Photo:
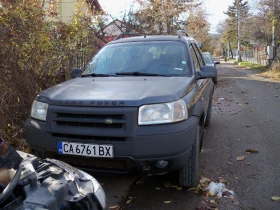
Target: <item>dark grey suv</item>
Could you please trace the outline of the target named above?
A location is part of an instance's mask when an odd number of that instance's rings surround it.
[[[177,171],[179,184],[186,187],[195,186],[199,178],[199,155],[203,139],[204,126],[209,126],[211,117],[212,95],[214,91],[214,86],[211,79],[216,77],[215,68],[206,66],[199,48],[193,38],[182,35],[186,32],[179,31],[177,36],[141,36],[118,39],[109,43],[96,54],[84,70],[74,69],[72,74],[75,78],[45,90],[39,94],[33,104],[30,117],[26,123],[26,139],[36,154],[42,157],[50,157],[62,160],[80,168],[85,168],[97,171],[119,173],[128,173],[134,171],[139,171],[150,174],[161,174],[172,171]]]

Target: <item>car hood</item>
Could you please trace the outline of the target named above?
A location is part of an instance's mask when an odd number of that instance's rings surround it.
[[[84,78],[78,78],[70,80],[52,87],[42,92],[37,96],[37,100],[43,102],[54,105],[73,106],[138,106],[143,104],[158,103],[173,101],[180,99],[190,91],[191,85],[194,81],[194,77],[93,77],[88,77]]]

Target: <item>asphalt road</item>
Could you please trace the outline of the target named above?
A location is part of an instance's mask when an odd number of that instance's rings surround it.
[[[206,177],[215,182],[223,181],[228,189],[234,191],[234,196],[225,198],[205,197],[205,192],[197,194],[187,189],[176,188],[177,183],[172,180],[172,175],[156,176],[147,177],[143,176],[138,178],[132,177],[109,178],[99,177],[104,184],[104,188],[108,198],[109,206],[116,205],[122,199],[121,209],[141,210],[146,209],[182,209],[229,209],[280,210],[280,201],[272,201],[271,197],[280,195],[280,83],[260,77],[256,71],[236,68],[238,66],[228,62],[220,64],[218,68],[218,83],[216,87],[213,102],[212,125],[205,130],[203,150],[201,154],[201,175]],[[246,149],[250,149],[258,153],[247,153]],[[245,160],[237,161],[238,156]]]

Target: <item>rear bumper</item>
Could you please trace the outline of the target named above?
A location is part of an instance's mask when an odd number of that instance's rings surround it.
[[[198,118],[193,116],[185,121],[177,123],[151,126],[141,126],[141,132],[136,132],[130,135],[123,140],[119,140],[115,141],[111,140],[77,139],[65,139],[56,137],[45,128],[45,123],[32,119],[28,119],[26,125],[26,137],[27,141],[38,156],[44,158],[49,157],[62,160],[82,169],[104,172],[123,173],[130,173],[135,171],[156,174],[168,172],[181,168],[189,158],[194,141],[195,141],[198,122]],[[96,158],[65,155],[59,155],[57,147],[59,141],[67,141],[84,143],[105,144],[113,144],[114,158]],[[168,161],[167,167],[163,168],[158,167],[157,162],[162,160]],[[148,165],[149,170],[143,170],[143,167]],[[75,132],[80,132],[76,130]]]

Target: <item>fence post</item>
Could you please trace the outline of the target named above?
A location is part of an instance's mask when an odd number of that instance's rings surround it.
[[[65,67],[61,67],[63,68],[60,68],[60,82],[64,82],[66,80],[65,77]]]

